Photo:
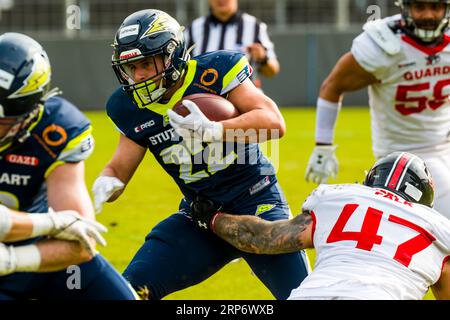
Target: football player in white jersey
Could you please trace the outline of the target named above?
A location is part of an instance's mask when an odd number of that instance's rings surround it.
[[[288,221],[268,222],[253,216],[227,214],[220,212],[220,208],[207,199],[196,200],[192,207],[192,215],[195,220],[207,224],[213,232],[240,250],[262,254],[273,254],[291,252],[306,248],[315,248],[317,253],[314,270],[290,295],[289,299],[363,299],[367,300],[384,299],[397,299],[401,300],[422,299],[430,286],[437,299],[450,299],[450,221],[432,208],[434,195],[432,178],[423,160],[413,154],[405,152],[395,152],[377,161],[367,175],[363,184],[320,185],[307,199],[302,206],[303,213]]]
[[[436,188],[436,203],[435,208],[450,219],[450,102],[448,98],[450,93],[450,36],[444,33],[448,25],[450,16],[450,0],[401,0],[397,2],[402,14],[370,22],[364,25],[364,32],[354,39],[351,51],[343,55],[321,86],[317,106],[315,138],[316,145],[310,158],[306,172],[306,180],[318,183],[326,183],[329,177],[337,177],[338,163],[335,155],[334,128],[344,93],[360,89],[368,86],[373,147],[374,157],[379,158],[396,151],[408,151],[417,154],[425,161],[435,180]]]

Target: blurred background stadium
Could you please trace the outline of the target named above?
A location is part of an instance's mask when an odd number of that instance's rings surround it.
[[[265,92],[278,103],[286,119],[288,130],[287,135],[280,141],[278,175],[294,214],[299,212],[302,202],[315,186],[304,181],[304,171],[314,143],[315,109],[294,107],[314,107],[320,84],[341,55],[350,48],[352,40],[361,30],[363,24],[370,19],[388,16],[398,12],[392,0],[239,0],[240,9],[256,16],[268,24],[269,33],[274,43],[281,66],[281,73],[272,80],[263,80]],[[41,42],[49,55],[53,69],[53,85],[61,88],[65,96],[86,113],[93,123],[96,149],[86,166],[88,188],[113,154],[118,135],[103,111],[106,100],[117,85],[117,81],[110,66],[112,40],[115,32],[123,19],[132,12],[148,8],[164,10],[186,25],[193,19],[208,12],[208,0],[0,0],[0,33],[12,31],[26,33]],[[175,184],[151,156],[147,156],[121,198],[114,203],[106,205],[98,219],[109,227],[108,246],[100,251],[122,272],[153,226],[176,210],[181,195]],[[359,108],[344,108],[340,115],[336,133],[340,171],[337,182],[353,182],[363,180],[364,172],[373,162],[370,144],[369,108]],[[198,285],[170,295],[165,299],[274,299],[270,293],[253,274],[245,262],[239,260],[228,265],[214,276]],[[345,106],[367,106],[367,93],[363,90],[346,96]],[[68,28],[67,23],[79,9],[79,28]],[[314,251],[309,251],[310,258],[314,260]]]
[[[54,70],[54,83],[59,85],[64,91],[66,96],[84,109],[95,109],[102,108],[108,95],[117,84],[109,63],[112,50],[110,46],[115,32],[123,19],[132,12],[147,8],[155,8],[163,10],[177,18],[181,23],[186,25],[195,18],[208,12],[207,0],[17,0],[0,0],[0,32],[13,31],[28,33],[43,44],[49,54]],[[364,22],[375,17],[384,17],[398,12],[392,0],[239,0],[240,10],[249,12],[268,24],[270,36],[274,42],[281,66],[281,73],[272,80],[263,80],[265,90],[279,105],[286,106],[313,105],[321,82],[332,67],[340,55],[349,49],[354,36],[359,33]],[[366,105],[367,95],[364,91],[346,96],[346,105]],[[67,28],[67,22],[73,21],[78,7],[79,13],[79,26],[75,28]]]

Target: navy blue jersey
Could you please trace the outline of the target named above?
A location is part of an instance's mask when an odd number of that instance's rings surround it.
[[[212,143],[208,144],[199,142],[188,143],[178,136],[169,123],[166,112],[185,96],[197,93],[210,93],[226,97],[228,93],[251,75],[251,69],[245,56],[236,52],[218,51],[199,56],[189,61],[188,67],[183,84],[166,103],[154,103],[144,108],[138,108],[131,99],[121,87],[114,92],[107,103],[107,113],[121,133],[138,144],[150,150],[164,169],[171,175],[189,202],[196,194],[200,193],[227,206],[237,201],[244,196],[255,193],[267,186],[272,179],[264,179],[264,176],[274,175],[274,169],[268,160],[260,151],[258,144],[218,143]]]
[[[0,158],[0,203],[12,209],[30,212],[48,212],[45,179],[59,165],[69,162],[78,162],[87,158],[93,150],[93,140],[91,134],[91,126],[89,120],[74,106],[65,99],[58,97],[54,97],[47,100],[44,107],[42,107],[36,122],[32,124],[30,135],[24,143],[11,146]]]

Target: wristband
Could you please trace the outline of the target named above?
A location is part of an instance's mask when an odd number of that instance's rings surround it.
[[[33,229],[31,235],[31,237],[35,237],[40,236],[47,235],[53,230],[55,226],[53,220],[48,213],[43,214],[41,213],[35,213],[27,215],[29,216],[31,220],[33,225]]]
[[[210,224],[210,228],[213,233],[215,233],[215,221],[217,217],[221,214],[223,213],[219,211],[216,213],[215,213],[211,220]]]
[[[323,99],[319,97],[317,101],[316,125],[315,136],[316,143],[329,144],[333,144],[334,130],[338,113],[341,107],[341,102],[333,102]]]
[[[41,264],[41,255],[39,250],[36,245],[27,245],[23,246],[16,246],[18,247],[10,246],[9,248],[11,257],[11,261],[15,264],[15,271],[20,272],[34,272],[38,271]]]
[[[12,227],[13,222],[12,221],[10,210],[5,206],[4,205],[0,205],[0,241],[3,241],[9,233]]]

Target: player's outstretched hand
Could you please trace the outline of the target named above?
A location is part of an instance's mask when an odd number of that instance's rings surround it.
[[[116,191],[121,190],[125,187],[125,184],[117,178],[112,176],[99,176],[95,181],[93,185],[92,190],[94,198],[94,203],[95,211],[97,214],[101,212],[104,203],[110,199]]]
[[[216,216],[220,213],[221,205],[207,198],[201,196],[197,196],[191,204],[191,215],[195,224],[200,228],[206,230],[210,230],[214,231],[213,228],[213,223]]]
[[[311,181],[317,184],[327,183],[328,179],[330,176],[335,180],[338,172],[338,161],[336,157],[335,153],[337,146],[335,145],[316,145],[309,160],[305,176],[305,180],[308,182]]]

